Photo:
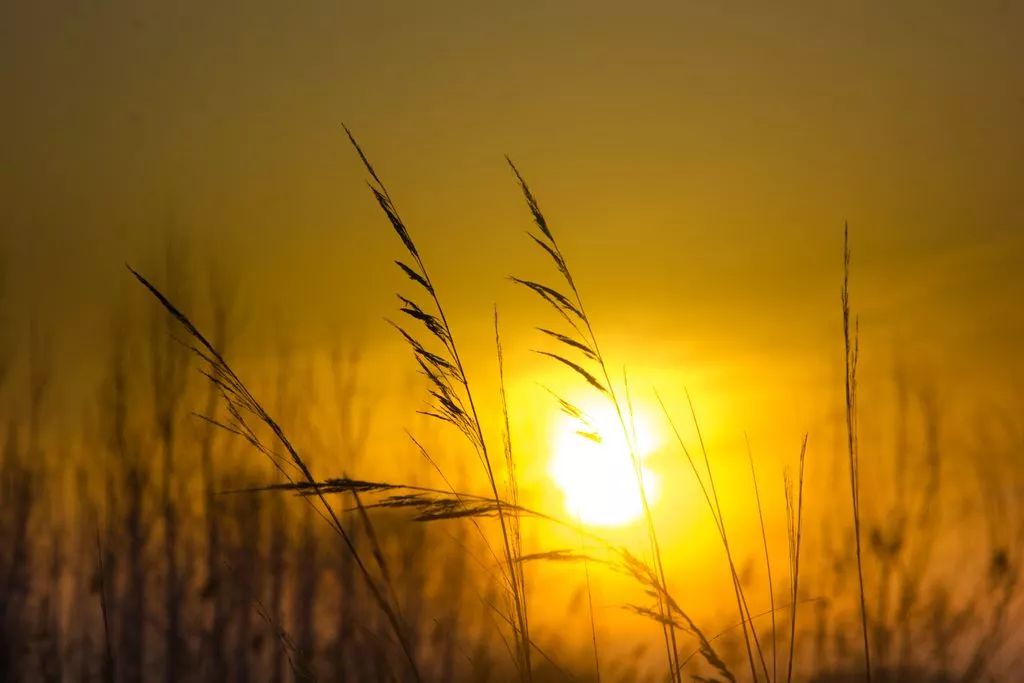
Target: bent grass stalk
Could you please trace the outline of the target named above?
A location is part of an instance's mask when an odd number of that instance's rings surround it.
[[[557,516],[503,500],[496,502],[491,495],[479,495],[455,490],[445,477],[446,489],[398,483],[337,478],[320,481],[315,489],[305,481],[241,489],[227,493],[251,493],[265,491],[290,491],[302,496],[350,494],[354,492],[379,497],[366,505],[367,509],[389,509],[412,511],[414,521],[427,523],[432,522],[467,519],[476,524],[476,519],[497,516],[499,509],[544,521],[571,531],[603,548],[613,559],[605,560],[581,553],[574,549],[558,549],[522,555],[516,560],[521,563],[537,561],[556,562],[591,562],[605,565],[628,576],[653,597],[660,596],[669,615],[664,617],[646,608],[626,604],[632,611],[675,629],[691,633],[700,643],[699,654],[728,681],[736,681],[734,676],[700,629],[661,584],[657,572],[652,566],[621,547],[586,529],[584,525]],[[677,670],[669,674],[670,680],[678,680],[685,662],[681,662]],[[509,624],[513,623],[506,614],[498,614]],[[532,649],[541,651],[532,640],[529,644]]]
[[[414,681],[422,680],[407,630],[396,605],[390,603],[372,575],[358,550],[352,537],[325,496],[308,466],[274,418],[269,415],[212,343],[208,340],[184,313],[173,304],[159,289],[131,267],[127,265],[129,271],[157,300],[164,309],[188,334],[191,340],[183,342],[189,350],[206,364],[209,370],[200,370],[217,388],[231,417],[228,423],[200,416],[205,420],[243,438],[253,447],[268,458],[274,466],[291,485],[297,483],[294,476],[285,467],[293,467],[301,475],[302,483],[308,485],[314,497],[308,501],[313,509],[324,519],[341,539],[354,561],[377,606],[384,614],[392,631],[397,639],[409,666]],[[246,415],[254,418],[269,429],[278,443],[287,452],[287,459],[283,458],[261,440],[247,420]],[[324,509],[317,508],[312,500],[318,500]]]

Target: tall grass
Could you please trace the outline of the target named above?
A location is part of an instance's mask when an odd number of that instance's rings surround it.
[[[688,408],[699,446],[686,444],[664,402],[661,406],[704,499],[726,558],[720,580],[732,582],[733,626],[711,630],[669,588],[670,576],[639,463],[630,382],[605,355],[563,250],[521,173],[509,162],[533,222],[530,238],[556,268],[556,285],[513,277],[557,313],[560,326],[540,326],[544,354],[615,409],[643,509],[643,553],[612,543],[591,528],[538,507],[520,488],[519,441],[513,442],[504,328],[493,318],[499,412],[495,436],[486,435],[478,412],[479,385],[470,383],[426,259],[374,168],[352,138],[377,203],[403,245],[399,266],[414,294],[400,297],[398,328],[429,388],[428,418],[454,427],[473,449],[488,485],[482,494],[443,468],[417,432],[409,452],[438,471],[445,488],[418,485],[411,463],[390,482],[363,478],[364,458],[379,449],[365,423],[371,411],[348,359],[332,363],[341,458],[327,462],[307,453],[332,450],[317,434],[319,420],[302,416],[313,392],[294,358],[278,366],[276,399],[263,405],[224,358],[229,328],[223,288],[211,291],[212,334],[205,336],[193,322],[195,298],[173,296],[188,273],[167,268],[168,290],[131,271],[163,311],[133,332],[125,321],[113,326],[100,393],[86,413],[90,428],[77,447],[49,437],[50,401],[61,375],[51,370],[45,337],[31,325],[24,366],[13,362],[8,338],[0,339],[0,384],[5,402],[0,459],[0,680],[374,680],[471,681],[640,680],[646,654],[617,652],[635,635],[610,619],[599,643],[594,582],[611,573],[628,579],[609,601],[659,625],[643,637],[657,670],[651,680],[781,681],[896,680],[953,681],[1014,680],[1014,632],[1019,623],[1023,528],[1014,485],[1024,438],[1002,425],[978,430],[972,474],[978,490],[957,498],[943,483],[951,431],[926,383],[915,391],[899,388],[895,457],[877,456],[895,467],[894,502],[862,509],[858,401],[859,327],[850,302],[850,236],[845,232],[842,301],[845,371],[841,468],[851,490],[854,538],[823,552],[805,526],[809,509],[822,516],[822,536],[839,537],[839,519],[813,492],[832,489],[811,470],[805,499],[806,434],[794,472],[784,472],[788,575],[787,598],[777,600],[773,576],[780,573],[771,546],[772,513],[748,442],[752,495],[725,487],[688,395]],[[582,624],[575,614],[546,631],[530,608],[555,593],[543,572],[565,562],[580,566],[590,633],[579,632],[580,657],[566,634]],[[726,514],[743,499],[756,503],[760,536],[749,545]],[[284,483],[269,485],[236,449],[240,442],[262,454]],[[554,406],[578,421],[582,439],[604,437],[578,406],[556,395]],[[810,628],[800,610],[811,599],[819,605],[816,661],[806,646]],[[752,592],[747,556],[763,555],[768,595]],[[941,553],[955,538],[972,550],[955,569],[943,566]],[[192,391],[183,371],[189,352],[208,381],[201,392]],[[910,405],[920,408],[921,444],[908,437]],[[813,552],[824,553],[826,571],[806,571]],[[535,525],[559,528],[563,534],[526,535]],[[305,505],[266,492],[298,493]],[[546,547],[546,540],[566,537],[569,547]],[[192,401],[204,411],[199,421],[187,411]],[[960,575],[976,580],[958,593]],[[910,457],[920,447],[920,468]]]
[[[843,259],[843,281],[841,296],[844,346],[845,388],[845,417],[847,433],[847,449],[858,584],[864,661],[865,679],[870,683],[872,679],[868,618],[864,580],[861,540],[860,487],[859,454],[857,434],[857,366],[859,354],[859,321],[855,316],[851,329],[851,316],[849,279],[851,254],[849,246],[849,230],[847,224],[844,228]]]

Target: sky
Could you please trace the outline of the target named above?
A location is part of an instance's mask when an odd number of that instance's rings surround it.
[[[122,266],[128,262],[162,281],[161,255],[168,241],[184,241],[193,257],[188,286],[196,302],[209,298],[211,268],[242,313],[235,353],[258,361],[283,344],[300,354],[358,342],[396,366],[400,350],[385,322],[405,281],[391,264],[401,247],[373,202],[341,124],[350,126],[383,177],[424,253],[479,375],[493,372],[492,307],[501,310],[515,391],[527,393],[554,370],[530,355],[544,311],[505,279],[508,274],[548,277],[547,264],[525,236],[531,220],[503,157],[508,154],[525,174],[568,255],[608,349],[640,378],[686,382],[734,433],[777,424],[776,408],[798,394],[806,399],[837,377],[842,231],[848,221],[854,253],[853,287],[871,376],[884,377],[896,357],[911,358],[972,397],[1009,391],[1019,375],[1024,217],[1020,196],[1024,172],[1024,6],[1014,2],[712,3],[522,2],[518,3],[312,2],[250,2],[7,2],[0,11],[0,156],[0,242],[8,273],[4,315],[16,335],[31,322],[47,330],[66,377],[87,376],[104,362],[99,343],[117,312],[148,306]],[[801,424],[816,424],[823,408],[792,414],[785,438],[796,443]]]
[[[508,281],[510,274],[553,282],[550,264],[525,235],[532,222],[504,155],[522,170],[567,255],[607,355],[629,376],[642,422],[652,423],[649,468],[658,473],[665,538],[703,534],[707,548],[715,542],[695,488],[658,408],[657,389],[693,444],[685,390],[690,392],[724,485],[747,484],[746,438],[767,481],[766,510],[784,510],[779,475],[810,431],[810,482],[829,497],[825,451],[836,444],[843,359],[839,305],[844,224],[850,226],[853,304],[860,316],[866,471],[891,437],[870,415],[890,407],[892,374],[905,368],[965,418],[964,445],[977,412],[1019,414],[1024,328],[1024,4],[1007,0],[870,2],[386,2],[37,1],[0,3],[0,252],[7,281],[0,304],[1,342],[25,350],[30,333],[44,336],[54,367],[53,412],[70,423],[90,414],[119,318],[145,319],[154,307],[123,267],[127,262],[185,302],[202,328],[209,324],[210,299],[230,301],[235,313],[228,357],[261,390],[271,385],[282,350],[316,368],[335,347],[363,349],[365,393],[379,435],[397,441],[422,466],[404,437],[406,427],[432,445],[435,434],[413,412],[426,401],[421,386],[409,389],[414,363],[386,321],[411,283],[392,265],[403,249],[367,189],[365,173],[341,126],[350,127],[386,183],[428,264],[480,395],[489,435],[498,425],[493,314],[500,311],[513,431],[526,463],[520,481],[550,509],[562,424],[544,385],[588,406],[593,399],[568,372],[533,353],[546,344],[534,327],[558,323],[540,302]],[[168,243],[185,249],[190,265],[175,274],[162,266]],[[671,555],[672,571],[716,571],[680,552]],[[729,514],[752,523],[749,495],[728,503]],[[310,413],[300,423],[331,431],[322,415]]]

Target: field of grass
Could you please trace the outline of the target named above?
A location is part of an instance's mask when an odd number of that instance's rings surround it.
[[[562,414],[585,442],[621,441],[641,510],[634,538],[624,539],[532,498],[516,476],[523,458],[508,416],[523,408],[508,399],[500,311],[489,311],[497,378],[471,378],[426,253],[370,159],[349,135],[383,219],[396,235],[396,264],[407,280],[391,323],[409,350],[399,361],[419,372],[414,409],[394,430],[406,430],[403,450],[370,439],[374,408],[368,397],[378,370],[342,347],[329,355],[326,372],[315,373],[282,353],[271,376],[250,377],[231,362],[236,328],[226,293],[196,297],[171,250],[162,273],[127,272],[150,301],[111,326],[102,381],[74,431],[52,429],[51,397],[62,390],[39,335],[31,334],[24,352],[2,349],[6,414],[0,431],[0,680],[417,681],[1014,681],[1024,665],[1020,591],[1024,522],[1019,506],[1024,436],[1016,407],[974,422],[966,435],[947,424],[940,392],[926,373],[893,371],[890,386],[862,384],[853,230],[846,233],[836,261],[836,350],[844,369],[834,443],[797,434],[784,472],[747,450],[742,486],[721,476],[721,460],[703,439],[698,402],[657,401],[687,482],[664,482],[655,511],[640,455],[628,358],[608,358],[567,254],[524,176],[510,160],[511,176],[525,199],[524,223],[548,274],[545,279],[511,278],[537,304],[536,350],[616,418],[597,426],[584,406],[552,390],[543,411]],[[713,544],[701,544],[670,561],[668,547],[689,549],[688,538],[671,538],[664,523],[683,488],[695,494]],[[714,586],[695,585],[673,572],[682,562],[715,569]],[[453,444],[444,454],[427,445],[424,434],[443,433]],[[861,439],[863,424],[885,425],[885,438]],[[388,479],[367,475],[383,459],[389,460]],[[756,512],[737,521],[737,508]]]

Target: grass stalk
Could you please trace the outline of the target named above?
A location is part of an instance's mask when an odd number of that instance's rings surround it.
[[[871,683],[872,674],[869,639],[869,627],[863,571],[859,485],[859,455],[856,412],[857,406],[857,368],[859,352],[859,321],[855,316],[851,328],[851,316],[849,279],[851,256],[848,225],[844,225],[843,264],[843,283],[841,293],[841,303],[844,341],[845,393],[845,414],[847,433],[847,448],[857,569],[865,672],[866,682]]]
[[[662,590],[658,591],[658,606],[669,671],[674,680],[680,680],[678,647],[675,632],[671,625],[671,611],[661,596],[668,591],[660,547],[650,506],[643,480],[642,469],[635,442],[627,421],[627,414],[612,382],[608,364],[600,348],[592,323],[565,257],[528,185],[513,162],[505,157],[516,178],[540,234],[528,233],[531,238],[554,262],[569,292],[568,296],[554,288],[536,282],[513,277],[512,281],[526,287],[555,308],[571,329],[570,334],[563,334],[543,328],[538,329],[561,343],[571,351],[584,354],[584,362],[593,362],[599,370],[597,377],[579,363],[559,354],[543,351],[538,352],[560,362],[573,370],[607,398],[614,410],[626,442],[634,472],[654,564]]]
[[[520,560],[522,552],[521,518],[518,481],[513,449],[507,396],[505,384],[504,356],[500,333],[498,312],[495,306],[494,317],[495,343],[499,382],[499,395],[502,412],[503,428],[503,445],[507,480],[506,487],[512,506],[508,513],[508,517],[511,541],[511,556],[513,563],[510,579],[517,584],[516,592],[524,601],[527,593],[524,565]],[[532,671],[529,662],[530,639],[528,611],[525,604],[522,607],[522,622],[520,626],[526,654],[527,673]],[[500,509],[500,502],[495,497]]]
[[[749,438],[745,433],[745,439],[752,480],[758,512],[767,576],[771,618],[772,648],[772,681],[777,681],[777,634],[776,611],[774,592],[774,585],[764,517],[762,504],[760,498],[758,481],[750,444]]]
[[[103,551],[99,529],[97,527],[95,536],[98,568],[98,574],[99,584],[98,588],[103,628],[103,645],[102,678],[106,683],[112,683],[115,679],[115,663],[112,646],[107,598],[107,592],[106,569],[103,557]]]
[[[755,683],[760,679],[753,654],[756,648],[767,680],[767,667],[755,631],[751,624],[748,632],[748,625],[751,620],[750,612],[733,558],[710,465],[710,462],[692,402],[687,394],[691,415],[696,427],[704,458],[705,468],[708,474],[707,484],[700,474],[695,461],[686,445],[669,411],[659,395],[658,400],[673,432],[697,480],[714,521],[725,552],[728,563],[743,634],[745,650],[752,679]],[[753,632],[755,647],[751,647],[751,632]]]
[[[423,413],[457,427],[472,445],[482,465],[496,505],[514,614],[514,633],[516,644],[516,663],[523,681],[532,681],[531,651],[529,637],[526,599],[518,573],[517,562],[507,517],[498,488],[497,479],[479,417],[471,386],[461,356],[440,298],[419,251],[384,184],[349,129],[345,127],[345,131],[371,179],[369,183],[371,191],[405,248],[412,265],[396,260],[399,268],[427,294],[433,312],[426,311],[414,301],[400,295],[402,313],[425,327],[431,337],[443,346],[443,354],[431,352],[414,336],[397,324],[392,323],[409,344],[423,373],[431,383],[430,393],[435,402],[433,408]]]
[[[805,457],[808,437],[805,433],[799,457],[798,484],[794,511],[794,495],[792,491],[792,484],[788,474],[784,475],[788,530],[791,586],[790,604],[791,610],[789,648],[787,662],[787,683],[791,683],[795,650],[796,630],[799,584],[800,555],[802,534],[802,501]]]

